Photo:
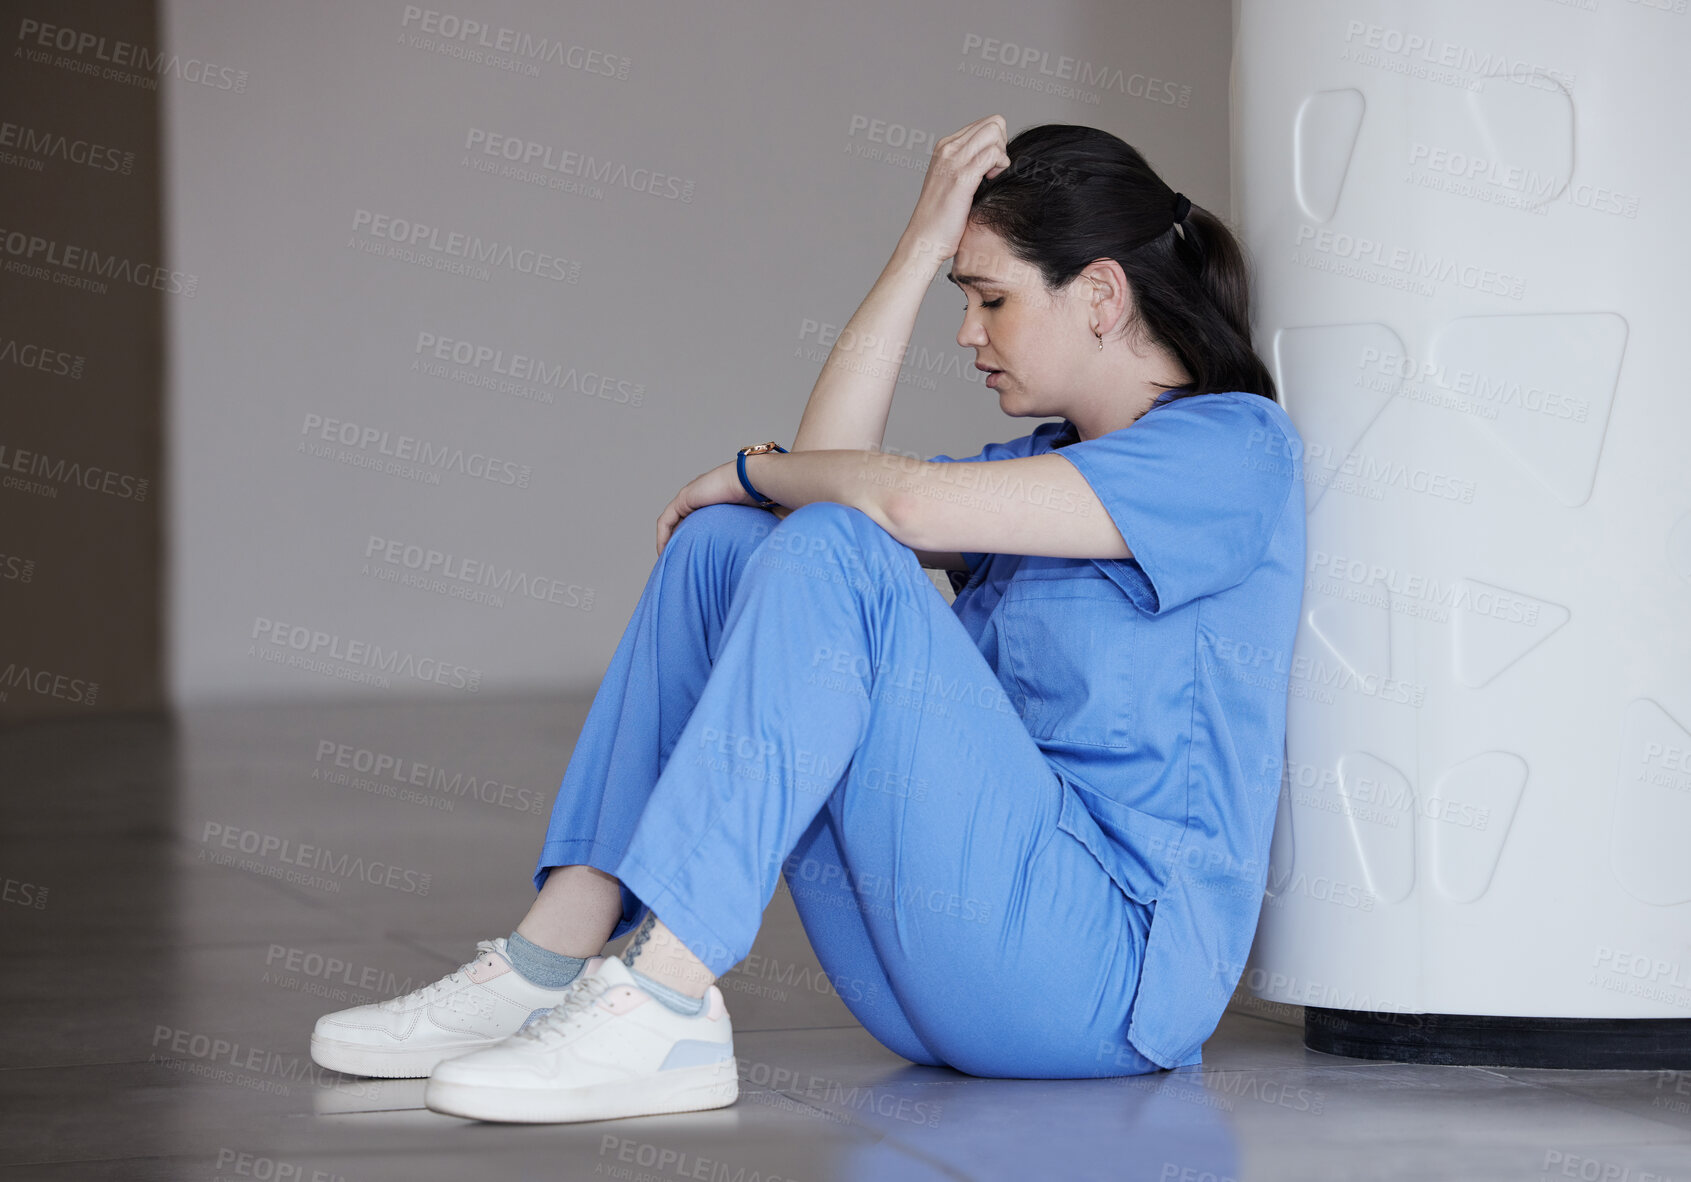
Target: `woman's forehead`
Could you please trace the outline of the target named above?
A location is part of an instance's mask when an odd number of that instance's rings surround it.
[[[997,242],[973,245],[965,238],[955,255],[947,278],[958,286],[1011,288],[1026,285],[1037,279],[1037,272],[1031,265],[1013,255]]]

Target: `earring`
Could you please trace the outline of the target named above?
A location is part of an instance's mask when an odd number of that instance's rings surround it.
[[[1097,337],[1099,350],[1102,351],[1103,345],[1101,334],[1095,330],[1095,336]]]

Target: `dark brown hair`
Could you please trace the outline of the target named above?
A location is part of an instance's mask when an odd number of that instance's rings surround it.
[[[1023,130],[1006,144],[1011,164],[1000,174],[982,180],[972,200],[970,219],[998,234],[1016,257],[1038,269],[1048,290],[1060,289],[1094,261],[1108,257],[1120,263],[1133,296],[1136,314],[1126,330],[1169,350],[1193,378],[1168,400],[1226,391],[1250,392],[1278,401],[1274,379],[1253,347],[1249,319],[1250,279],[1244,251],[1224,222],[1194,204],[1177,231],[1172,219],[1176,195],[1135,148],[1108,132],[1083,125],[1045,124]]]

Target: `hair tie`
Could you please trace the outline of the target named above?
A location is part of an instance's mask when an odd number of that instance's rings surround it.
[[[1185,220],[1191,208],[1191,202],[1181,193],[1176,192],[1173,204],[1173,223],[1179,223]]]

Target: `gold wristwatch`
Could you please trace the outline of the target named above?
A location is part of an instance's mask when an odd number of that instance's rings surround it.
[[[737,454],[737,471],[740,482],[750,496],[762,507],[768,509],[776,506],[779,502],[765,497],[752,486],[747,477],[745,465],[745,456],[753,454],[760,454],[772,451],[787,453],[788,449],[781,447],[774,440],[764,443],[742,447]]]

